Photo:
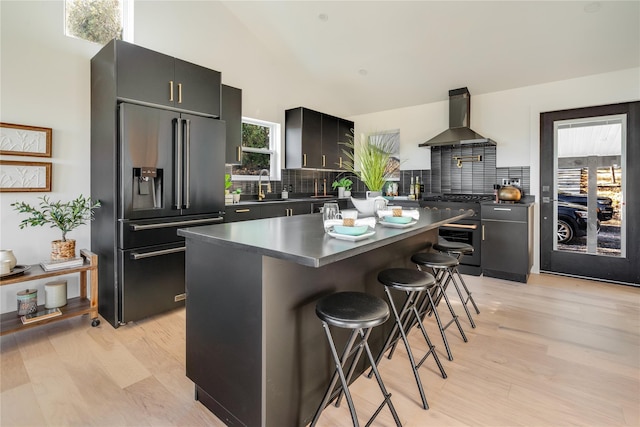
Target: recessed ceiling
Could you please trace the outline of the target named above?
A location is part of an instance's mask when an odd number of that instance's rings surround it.
[[[341,115],[349,116],[446,100],[450,89],[465,87],[474,95],[631,68],[640,67],[640,1],[310,1],[225,1],[224,5],[278,57],[297,64],[309,83],[340,100]]]

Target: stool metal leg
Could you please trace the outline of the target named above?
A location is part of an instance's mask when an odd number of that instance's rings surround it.
[[[439,291],[434,299],[429,291],[425,292],[425,297],[420,305],[420,316],[423,320],[424,317],[433,313],[436,319],[445,347],[449,360],[452,361],[453,357],[448,341],[446,337],[445,331],[454,321],[464,342],[468,341],[459,321],[458,317],[453,308],[446,293],[446,288],[452,276],[449,274],[444,284],[440,281],[436,281],[436,286]],[[445,326],[443,324],[436,307],[441,298],[444,298],[452,318]],[[439,277],[442,279],[444,275],[435,274],[434,276]],[[446,269],[442,269],[446,275]],[[418,268],[421,271],[420,265]]]
[[[462,304],[465,311],[472,327],[475,328],[476,326],[467,305],[467,300],[463,296],[459,286],[455,278],[455,272],[460,277],[457,267],[452,267],[454,268],[448,269],[448,273],[455,288]]]
[[[343,353],[342,358],[339,358],[334,343],[328,324],[326,322],[322,322],[323,330],[324,328],[330,347],[336,369],[333,375],[329,386],[320,405],[317,409],[312,421],[311,427],[314,427],[318,420],[320,414],[329,401],[338,378],[340,379],[342,386],[342,391],[344,391],[350,411],[354,427],[359,427],[359,424],[351,396],[347,385],[347,381],[344,375],[342,366],[349,356],[357,335],[357,330],[352,331],[347,344]]]
[[[466,305],[469,301],[476,312],[476,314],[480,314],[480,311],[467,287],[467,285],[462,277],[462,274],[460,274],[460,270],[456,267],[455,272],[458,276],[466,294],[467,298],[462,303]],[[464,254],[461,252],[449,252],[449,254],[456,257],[459,262]]]
[[[386,389],[377,369],[368,344],[368,339],[371,332],[371,328],[365,329],[354,329],[351,333],[342,355],[342,357],[338,357],[337,351],[330,330],[329,325],[323,321],[322,323],[330,346],[336,369],[333,375],[329,386],[320,405],[317,410],[312,421],[311,426],[315,426],[322,411],[328,403],[334,393],[333,390],[339,377],[341,384],[336,400],[336,406],[338,406],[343,392],[345,395],[349,408],[354,427],[360,427],[351,395],[348,388],[348,383],[354,371],[358,361],[363,351],[366,351],[368,359],[372,365],[379,386],[384,397],[384,399],[366,425],[369,426],[380,412],[384,405],[388,405],[397,426],[401,427],[401,423],[391,400],[391,395]],[[357,346],[358,348],[355,357],[352,359],[348,375],[345,376],[343,368],[347,361],[353,353],[355,339],[360,334],[360,341]]]

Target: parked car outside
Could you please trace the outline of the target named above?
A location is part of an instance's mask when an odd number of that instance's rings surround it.
[[[559,243],[568,243],[576,238],[584,236],[587,234],[587,221],[588,215],[586,206],[578,204],[562,202],[558,202],[557,239]],[[600,231],[600,220],[597,220],[597,230]]]
[[[597,197],[597,210],[598,220],[603,221],[608,221],[612,219],[614,211],[612,198],[607,197]],[[577,204],[587,206],[587,194],[582,194],[562,193],[562,192],[558,194],[558,201],[563,202]]]

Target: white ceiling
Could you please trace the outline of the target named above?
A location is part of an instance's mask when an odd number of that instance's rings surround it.
[[[450,89],[468,87],[472,96],[526,86],[630,68],[640,67],[640,1],[281,1],[223,1],[224,5],[271,51],[274,59],[292,67],[313,85],[342,100],[342,115],[349,116],[446,100]]]

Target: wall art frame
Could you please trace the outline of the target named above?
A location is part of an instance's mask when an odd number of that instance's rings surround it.
[[[0,122],[0,154],[5,155],[48,157],[52,157],[52,129],[48,128],[6,123]]]
[[[0,160],[0,192],[51,192],[52,185],[51,181],[52,173],[52,162],[29,162]]]

